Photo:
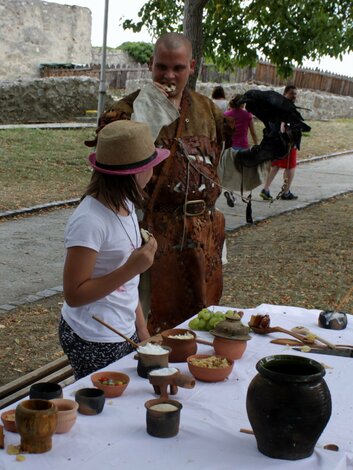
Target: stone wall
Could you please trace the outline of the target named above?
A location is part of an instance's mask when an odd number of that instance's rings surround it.
[[[300,110],[305,120],[320,120],[340,118],[353,118],[353,97],[336,95],[324,92],[298,89],[298,97],[296,102],[297,106],[310,109],[310,111]],[[231,99],[236,93],[243,93],[250,89],[268,90],[272,89],[283,94],[283,87],[269,87],[262,85],[258,85],[247,83],[235,83],[233,84],[225,84],[223,85],[227,99]],[[214,86],[219,85],[214,83],[207,83],[197,82],[197,91],[205,95],[210,97]],[[147,81],[142,79],[140,80],[129,80],[126,84],[126,93],[128,94],[143,86]]]
[[[121,64],[125,65],[127,64],[132,65],[136,65],[137,63],[126,51],[120,50],[112,50],[107,47],[106,56],[106,62],[107,66]],[[92,47],[92,54],[91,63],[96,64],[101,64],[102,58],[102,48],[98,47]]]
[[[97,109],[99,84],[99,80],[86,77],[82,77],[76,78],[69,77],[65,78],[53,78],[29,80],[22,80],[10,82],[0,82],[0,124],[23,123],[60,122],[71,121],[80,116],[84,116],[86,110]],[[113,100],[108,93],[106,103],[107,107],[112,105]]]
[[[87,8],[49,3],[38,0],[0,0],[0,80],[14,80],[24,77],[29,78],[39,77],[39,63],[91,63],[91,11]]]

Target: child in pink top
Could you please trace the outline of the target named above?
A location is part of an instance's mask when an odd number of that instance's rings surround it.
[[[233,150],[247,149],[249,148],[248,135],[248,130],[249,130],[255,145],[257,145],[258,141],[253,122],[253,115],[244,109],[245,104],[238,106],[237,107],[236,103],[241,97],[241,95],[237,95],[230,101],[229,105],[230,109],[224,113],[224,115],[228,123],[234,130],[232,137],[232,146]]]

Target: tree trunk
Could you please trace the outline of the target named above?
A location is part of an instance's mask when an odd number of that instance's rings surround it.
[[[190,78],[188,84],[189,88],[195,89],[197,79],[200,69],[203,51],[203,25],[202,23],[203,9],[208,0],[185,0],[184,9],[183,31],[185,36],[189,38],[192,44],[193,52],[193,57],[196,61],[195,72]]]

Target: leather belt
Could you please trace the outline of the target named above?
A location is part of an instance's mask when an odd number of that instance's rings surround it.
[[[176,214],[179,214],[187,216],[199,216],[203,214],[208,211],[212,211],[215,209],[215,205],[207,206],[205,200],[192,200],[187,202],[182,206],[178,206],[178,207],[166,205],[157,205],[152,209],[157,212],[168,212]]]

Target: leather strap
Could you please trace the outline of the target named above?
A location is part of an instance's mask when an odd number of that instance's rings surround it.
[[[163,171],[159,174],[158,179],[154,187],[152,194],[149,199],[146,208],[146,212],[151,211],[154,205],[156,199],[159,193],[161,187],[165,181],[167,177],[169,169],[173,163],[173,158],[176,152],[178,143],[177,139],[181,136],[186,116],[187,111],[189,107],[188,99],[184,91],[181,104],[181,110],[177,129],[173,144],[170,150],[170,156],[166,160],[163,166]]]

